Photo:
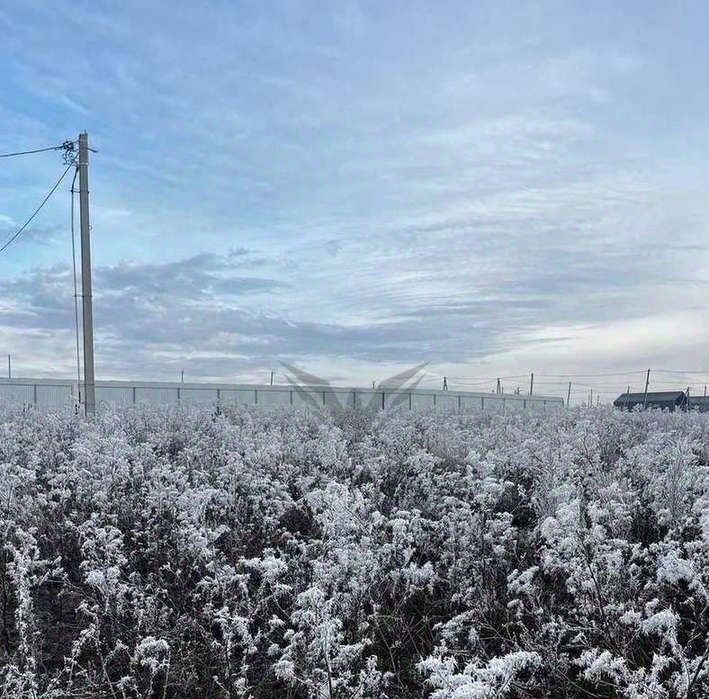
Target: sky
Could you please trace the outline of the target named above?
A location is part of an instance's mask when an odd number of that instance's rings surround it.
[[[86,129],[92,148],[90,172],[96,371],[98,378],[175,379],[184,370],[187,381],[264,381],[286,361],[337,384],[367,385],[424,361],[431,388],[447,374],[453,387],[489,386],[489,377],[504,376],[508,391],[535,371],[538,391],[565,393],[566,374],[619,374],[575,381],[614,394],[617,384],[641,384],[645,368],[689,372],[652,376],[657,385],[709,381],[709,328],[709,91],[705,86],[709,57],[709,6],[701,2],[235,2],[110,2],[5,0],[0,7],[0,153],[57,144]],[[0,256],[0,352],[12,353],[16,375],[65,377],[75,375],[69,177],[26,232]],[[63,170],[60,153],[0,159],[0,241],[9,237],[39,203]]]

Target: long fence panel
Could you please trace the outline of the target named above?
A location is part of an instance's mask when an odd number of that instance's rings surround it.
[[[198,405],[207,406],[250,405],[266,408],[284,406],[296,408],[354,408],[368,410],[403,409],[497,413],[501,414],[516,411],[528,411],[543,412],[564,407],[563,398],[548,396],[503,395],[474,392],[415,389],[410,390],[379,388],[374,389],[307,386],[275,386],[232,384],[212,384],[152,382],[107,381],[96,383],[97,408],[126,405]],[[72,380],[26,379],[0,379],[0,405],[33,406],[42,409],[56,409],[69,405],[79,405],[83,386]]]

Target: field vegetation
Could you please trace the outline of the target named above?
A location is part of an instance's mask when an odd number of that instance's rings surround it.
[[[602,408],[565,411],[550,415],[492,416],[397,412],[377,414],[234,410],[221,411],[140,408],[104,413],[91,422],[71,414],[7,411],[0,414],[0,697],[8,699],[128,698],[448,699],[550,697],[698,698],[709,696],[709,420],[697,414],[622,413]]]

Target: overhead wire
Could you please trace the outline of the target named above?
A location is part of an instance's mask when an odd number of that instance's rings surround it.
[[[72,254],[74,297],[75,332],[76,340],[77,385],[78,389],[78,400],[80,406],[81,404],[81,383],[79,321],[77,272],[75,235],[74,224],[74,196],[75,192],[74,188],[78,172],[78,168],[76,168],[70,189],[71,205],[71,230]]]
[[[709,371],[681,371],[659,370],[653,370],[653,373],[670,376],[676,376],[680,378],[685,377],[703,377],[702,380],[709,380]]]
[[[592,378],[599,377],[597,378],[620,376],[627,376],[633,374],[645,374],[647,370],[630,370],[632,371],[620,372],[592,373],[560,374],[543,374],[545,373],[535,374],[535,376],[555,378]]]
[[[57,189],[70,169],[75,164],[75,158],[70,161],[70,162],[59,178],[39,205],[25,222],[0,248],[0,254],[4,252],[25,230],[38,214]]]
[[[0,154],[0,158],[5,158],[21,156],[45,152],[60,150],[65,148],[67,144],[63,144],[55,146],[41,148],[29,150],[6,153]]]

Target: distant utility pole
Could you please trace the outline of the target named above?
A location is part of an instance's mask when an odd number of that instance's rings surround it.
[[[88,172],[88,135],[85,131],[79,135],[79,157],[78,161],[79,177],[80,220],[81,238],[81,268],[82,290],[84,365],[84,402],[86,415],[95,414],[95,394],[94,354],[92,300],[91,256],[90,247],[89,191]]]
[[[448,388],[447,377],[444,376],[443,379],[443,386],[442,390],[444,391],[448,391]]]
[[[568,409],[570,406],[570,400],[572,384],[571,382],[568,383],[567,399],[567,403],[566,404]]]
[[[497,378],[496,392],[497,394],[501,394],[501,385],[500,378]]]
[[[533,395],[534,379],[534,374],[532,371],[530,378],[530,387],[529,394],[530,396]]]
[[[590,395],[589,406],[592,407],[593,405],[593,389],[590,389]]]
[[[184,382],[184,370],[181,370],[181,384],[185,383]]]
[[[270,373],[270,385],[273,386],[274,377],[274,373],[272,370]]]
[[[647,370],[647,371],[645,387],[643,404],[643,408],[645,409],[647,404],[647,399],[650,377],[650,369]]]
[[[7,356],[8,360],[8,379],[11,379],[12,377],[11,362],[11,355],[9,352]]]

